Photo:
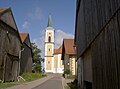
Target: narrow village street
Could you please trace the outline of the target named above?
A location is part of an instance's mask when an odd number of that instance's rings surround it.
[[[65,83],[65,79],[59,75],[57,74],[48,74],[50,75],[46,75],[48,76],[43,78],[30,82],[21,84],[13,87],[7,88],[5,89],[49,89],[47,88],[52,89],[64,89]]]
[[[0,0],[0,89],[120,89],[120,0]]]
[[[50,79],[36,87],[32,88],[33,89],[49,89],[47,88],[52,89],[63,89],[62,80],[61,76],[59,75],[53,75],[53,78]]]

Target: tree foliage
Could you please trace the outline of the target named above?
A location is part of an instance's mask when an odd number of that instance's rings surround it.
[[[33,55],[33,72],[41,72],[41,61],[44,59],[42,59],[40,54],[41,52],[41,51],[37,46],[35,43],[31,43]]]

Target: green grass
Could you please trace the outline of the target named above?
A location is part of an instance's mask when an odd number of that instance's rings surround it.
[[[72,87],[68,86],[65,86],[65,89],[78,89],[77,86]]]
[[[20,81],[19,82],[15,81],[17,82],[10,82],[0,83],[0,89],[4,89],[8,87],[10,87],[24,83],[32,81],[43,77],[47,75],[43,75],[42,73],[25,73],[21,75],[25,80],[26,81],[24,81],[20,79]]]
[[[40,78],[46,76],[41,73],[25,73],[21,75],[23,76],[22,77],[27,81],[32,81]]]
[[[8,87],[14,86],[20,84],[17,82],[8,82],[4,83],[0,83],[0,89],[4,89]]]
[[[68,86],[65,86],[65,89],[72,89]]]

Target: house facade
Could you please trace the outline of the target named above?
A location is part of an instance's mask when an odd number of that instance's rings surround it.
[[[77,52],[78,72],[78,85],[79,89],[119,89],[120,85],[119,83],[120,81],[120,71],[119,73],[120,67],[120,60],[119,62],[120,56],[120,32],[119,33],[120,29],[120,1],[118,0],[111,0],[113,1],[107,0],[77,0],[76,5],[76,18],[75,37],[75,44]]]
[[[31,45],[30,38],[28,33],[20,33],[20,36],[22,41],[23,47],[22,45],[23,49],[21,52],[20,66],[20,74],[24,73],[25,72],[32,72],[32,63],[33,65],[32,52]]]
[[[63,66],[61,62],[63,62],[59,59],[61,59],[61,50],[60,52],[61,48],[57,49],[54,49],[54,45],[55,43],[54,38],[54,34],[55,32],[53,26],[52,28],[51,16],[49,16],[48,23],[47,27],[45,31],[45,60],[44,64],[45,72],[48,73],[63,73]]]
[[[70,71],[72,75],[76,75],[76,58],[74,46],[74,39],[63,39],[62,50],[62,58],[64,66],[64,71],[69,70],[70,70]]]
[[[0,8],[0,80],[4,82],[7,81],[13,81],[17,80],[17,78],[19,75],[19,63],[20,65],[19,59],[19,55],[21,48],[22,44],[19,34],[14,18],[12,12],[10,8]]]

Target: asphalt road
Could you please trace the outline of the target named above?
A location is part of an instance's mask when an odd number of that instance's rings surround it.
[[[62,82],[62,78],[58,75],[54,75],[54,77],[39,85],[31,89],[63,89]]]

